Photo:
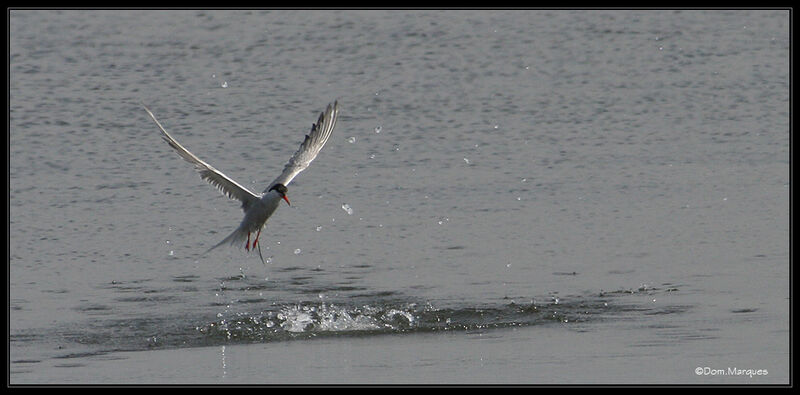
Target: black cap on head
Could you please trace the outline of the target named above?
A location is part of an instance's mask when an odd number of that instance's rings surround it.
[[[273,186],[268,190],[270,191],[274,190],[276,191],[280,194],[282,198],[287,204],[291,205],[291,204],[286,194],[288,190],[286,186],[282,184],[278,183]]]
[[[268,190],[270,191],[275,190],[280,193],[284,195],[287,193],[288,189],[287,187],[282,184],[279,183],[274,185]]]

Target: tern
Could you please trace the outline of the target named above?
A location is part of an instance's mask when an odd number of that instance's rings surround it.
[[[150,110],[142,103],[145,110],[161,131],[162,137],[182,158],[192,164],[199,173],[200,177],[218,189],[229,198],[241,201],[244,217],[237,229],[222,241],[205,251],[203,255],[224,244],[239,245],[244,244],[246,251],[257,248],[263,264],[259,240],[260,234],[267,221],[279,206],[281,199],[291,206],[287,193],[287,187],[296,176],[308,167],[317,156],[328,140],[335,126],[338,114],[338,101],[334,101],[320,115],[317,122],[312,125],[311,130],[305,137],[299,148],[288,161],[280,175],[260,194],[255,194],[190,152],[168,133]],[[252,233],[256,233],[254,241],[250,242]]]

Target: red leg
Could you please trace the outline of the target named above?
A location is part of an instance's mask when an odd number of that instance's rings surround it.
[[[245,247],[248,252],[250,248],[250,232],[248,232],[248,236],[246,245]]]
[[[259,230],[256,237],[254,242],[253,244],[253,248],[255,248],[257,243],[258,243],[259,236],[260,236],[261,231],[259,228]]]

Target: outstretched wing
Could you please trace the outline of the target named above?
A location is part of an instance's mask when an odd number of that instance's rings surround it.
[[[286,186],[301,172],[306,169],[319,153],[328,140],[335,126],[338,114],[338,100],[333,103],[328,105],[326,109],[320,116],[317,122],[313,124],[310,132],[306,136],[298,151],[293,155],[285,166],[282,172],[264,191],[266,194],[273,185],[282,184]]]
[[[201,178],[205,180],[225,194],[227,197],[241,201],[244,210],[255,200],[261,198],[253,193],[210,165],[200,159],[186,149],[166,131],[150,110],[143,104],[141,104],[159,128],[162,134],[162,138],[186,161],[193,164],[195,168],[199,173]]]

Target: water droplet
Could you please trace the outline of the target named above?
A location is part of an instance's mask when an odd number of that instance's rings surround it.
[[[375,154],[371,154],[369,157],[370,159],[374,159],[376,156]]]
[[[294,250],[294,254],[297,255],[298,255],[302,252],[300,248],[298,248]]]
[[[269,256],[269,257],[265,259],[265,263],[269,264],[272,263],[273,259],[273,256]],[[266,281],[269,278],[265,278]]]
[[[225,82],[222,82],[221,87],[223,88],[227,88],[228,86],[228,85],[227,81],[223,81]]]
[[[174,251],[172,250],[169,251],[169,256],[174,256]]]
[[[380,133],[382,130],[382,126],[378,125],[380,126],[375,127],[374,131],[376,132],[374,133]]]
[[[316,226],[316,230],[317,232],[321,231],[322,227],[321,224],[320,226]]]
[[[353,213],[353,209],[347,204],[342,204],[342,209],[346,211],[349,214],[347,215],[352,215]]]
[[[354,136],[352,136],[348,138],[347,141],[352,144],[353,143],[355,143],[356,139],[356,137]]]
[[[470,163],[469,159],[465,157],[464,159],[463,157],[463,159],[466,164],[470,164]]]

